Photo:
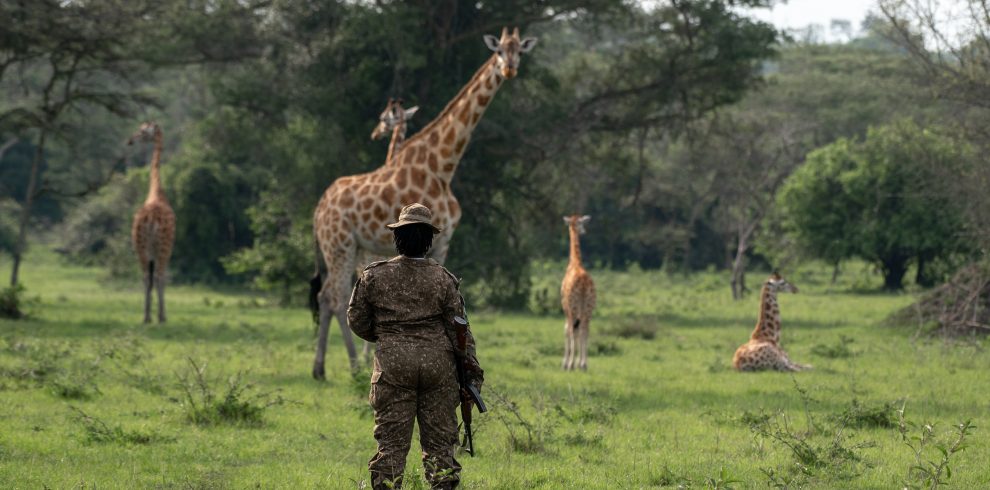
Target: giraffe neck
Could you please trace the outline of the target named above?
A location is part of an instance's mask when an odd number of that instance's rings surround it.
[[[761,308],[758,322],[751,336],[752,340],[759,340],[770,341],[774,343],[779,343],[780,337],[780,313],[776,293],[771,291],[768,285],[764,285],[761,294]]]
[[[568,268],[582,268],[582,260],[580,246],[580,240],[578,231],[575,226],[569,226],[570,247]]]
[[[406,127],[405,123],[401,123],[396,126],[393,129],[392,135],[388,150],[386,161],[386,165],[392,165],[395,156],[401,148],[405,139]]]
[[[165,198],[161,183],[160,174],[160,160],[163,147],[163,135],[160,129],[155,132],[154,139],[154,147],[152,156],[148,197],[146,202],[156,201]]]
[[[396,157],[403,164],[411,162],[416,155],[416,147],[423,142],[429,146],[426,150],[435,154],[437,176],[449,185],[474,130],[504,80],[496,67],[497,55],[492,55],[479,69],[437,117],[404,144],[402,149]]]

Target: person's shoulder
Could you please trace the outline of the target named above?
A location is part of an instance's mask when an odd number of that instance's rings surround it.
[[[429,262],[440,270],[446,276],[452,281],[455,287],[459,286],[461,280],[454,274],[434,259],[430,258]]]
[[[379,269],[390,262],[390,260],[382,260],[380,261],[376,261],[372,262],[366,266],[363,270],[363,274],[366,276],[373,275],[376,271],[376,269]]]

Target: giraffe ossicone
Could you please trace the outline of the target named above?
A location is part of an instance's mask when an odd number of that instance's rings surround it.
[[[812,366],[793,362],[780,346],[780,313],[777,297],[778,292],[798,293],[798,289],[775,272],[764,282],[761,292],[761,301],[759,318],[749,341],[738,348],[733,356],[733,367],[739,371],[758,371],[763,370],[798,371],[811,368]]]
[[[311,281],[310,303],[319,322],[317,346],[312,373],[317,380],[325,377],[324,359],[331,317],[337,318],[352,369],[358,369],[357,357],[350,331],[346,324],[346,308],[351,288],[353,271],[358,267],[360,258],[393,255],[391,232],[383,225],[396,217],[402,206],[416,201],[432,209],[434,224],[444,231],[434,238],[430,257],[443,264],[449,249],[449,242],[461,219],[461,208],[450,188],[451,181],[470,140],[471,135],[502,84],[516,75],[522,53],[532,50],[536,43],[536,38],[520,38],[518,28],[510,33],[505,27],[500,38],[485,36],[485,44],[494,52],[458,93],[434,119],[402,144],[382,167],[368,173],[337,178],[325,191],[314,212],[314,231],[317,273]]]

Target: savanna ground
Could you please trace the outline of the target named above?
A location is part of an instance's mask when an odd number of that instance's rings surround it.
[[[789,274],[802,292],[781,297],[784,347],[795,361],[815,365],[811,372],[740,374],[731,370],[731,354],[748,336],[757,315],[756,293],[740,303],[730,301],[723,274],[671,275],[653,271],[594,272],[599,291],[588,372],[561,372],[562,316],[555,311],[545,316],[474,311],[471,317],[487,379],[485,394],[491,411],[475,418],[476,458],[461,455],[465,488],[755,488],[773,486],[820,488],[896,488],[924,482],[911,469],[918,458],[903,440],[896,411],[903,406],[906,436],[920,436],[930,422],[934,439],[921,448],[922,465],[944,459],[936,443],[953,443],[954,425],[970,419],[977,428],[965,439],[966,449],[949,455],[952,488],[990,487],[990,452],[986,440],[990,411],[987,341],[944,342],[915,336],[917,328],[882,326],[887,314],[910,303],[913,296],[873,293],[881,281],[862,266],[850,266],[833,286],[826,268],[809,267]],[[29,257],[22,278],[35,302],[29,320],[0,322],[0,485],[5,488],[359,488],[367,482],[366,463],[374,451],[367,373],[351,378],[336,325],[329,350],[327,383],[310,379],[314,332],[307,310],[274,308],[255,295],[176,285],[168,288],[169,323],[143,326],[137,274],[133,284],[103,283],[101,270],[64,264],[39,246]],[[539,266],[535,288],[548,287],[551,306],[563,264]],[[415,441],[409,459],[407,488],[422,487],[418,448]],[[748,280],[758,286],[764,275],[753,273]]]

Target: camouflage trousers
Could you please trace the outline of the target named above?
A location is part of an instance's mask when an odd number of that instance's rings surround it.
[[[453,352],[438,348],[435,344],[395,343],[387,341],[378,343],[375,355],[371,390],[369,398],[374,411],[375,423],[374,436],[378,444],[378,452],[368,463],[374,489],[390,488],[385,481],[390,481],[393,488],[400,488],[407,454],[410,448],[414,421],[418,422],[425,475],[432,488],[454,488],[458,484],[460,467],[454,456],[458,438],[456,410],[459,400]]]

